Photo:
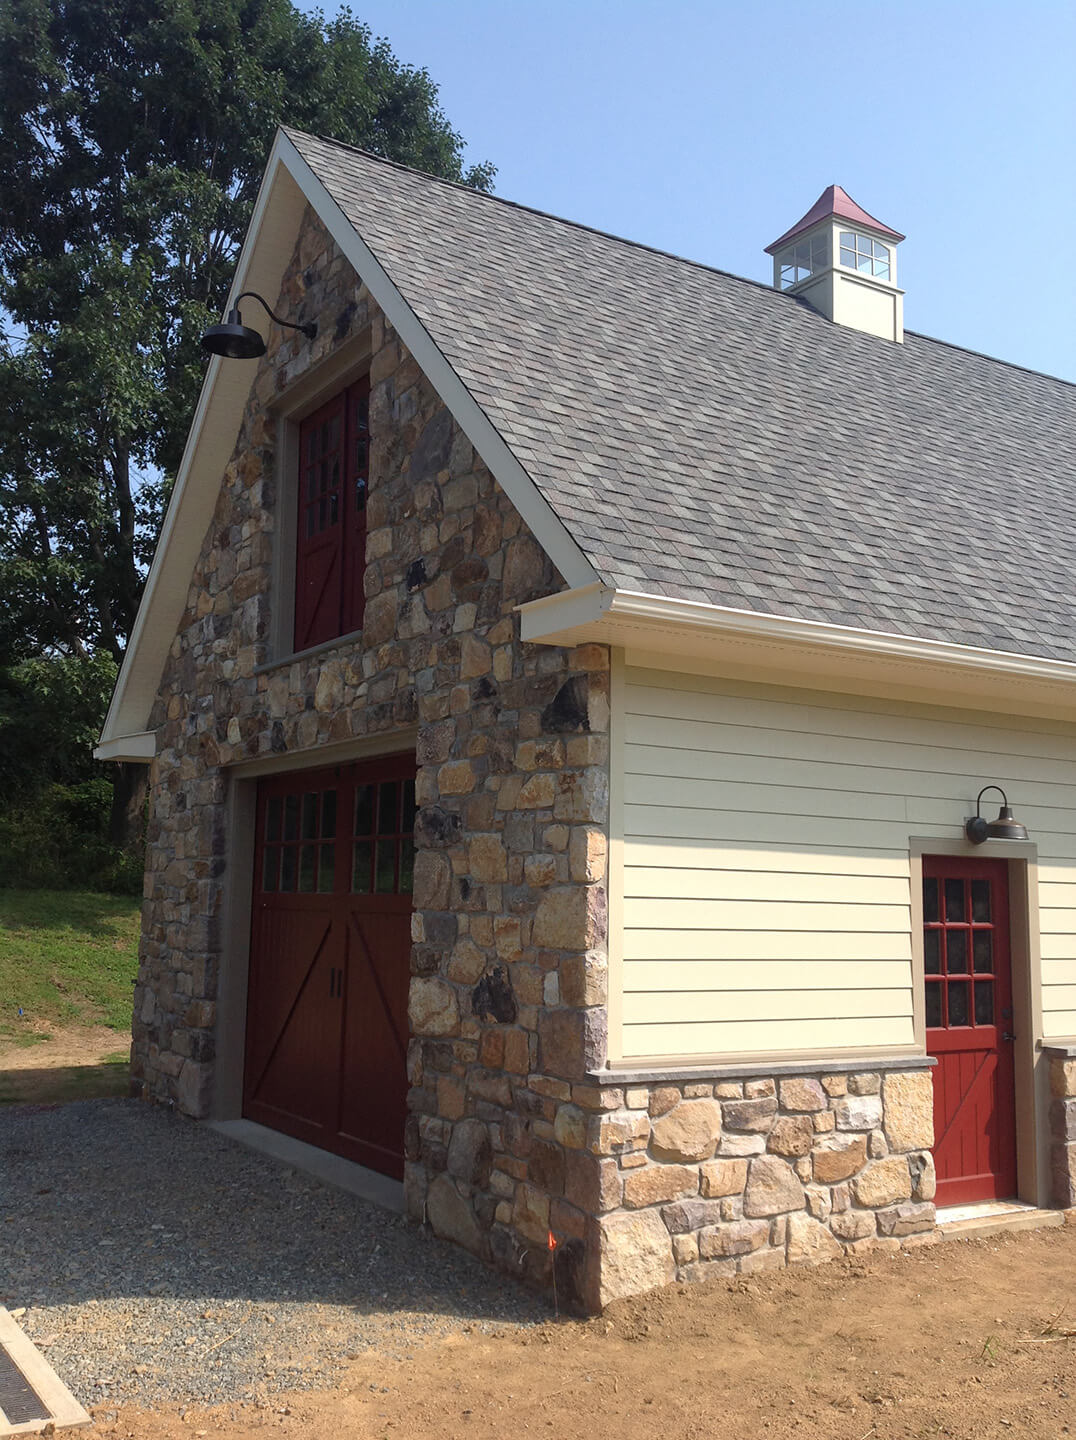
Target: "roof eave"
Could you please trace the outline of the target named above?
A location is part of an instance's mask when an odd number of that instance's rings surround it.
[[[728,677],[821,690],[828,689],[933,704],[1076,722],[1076,664],[1043,658],[627,591],[598,583],[539,599],[519,607],[523,641],[571,646],[599,642],[626,649],[630,662],[660,668],[706,668]]]

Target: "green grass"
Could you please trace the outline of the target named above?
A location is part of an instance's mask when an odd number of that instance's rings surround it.
[[[133,985],[137,972],[140,901],[134,897],[72,891],[0,889],[0,1039],[33,1042],[50,1029],[73,1025],[105,1025],[119,1032],[130,1031]]]

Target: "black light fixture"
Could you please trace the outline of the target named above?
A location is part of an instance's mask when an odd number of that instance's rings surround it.
[[[1003,789],[996,785],[987,785],[979,793],[976,804],[976,815],[965,822],[965,835],[972,844],[979,845],[990,839],[1025,841],[1029,839],[1027,828],[1016,820]],[[990,823],[980,815],[981,797],[989,790],[996,790],[1003,797],[998,818]]]
[[[264,298],[255,292],[242,292],[231,307],[226,323],[210,326],[201,336],[201,347],[209,353],[233,359],[252,359],[261,357],[266,351],[265,341],[259,332],[244,325],[239,308],[239,301],[248,298],[254,298],[262,305],[272,320],[282,327],[299,331],[312,340],[317,334],[316,323],[296,324],[284,320],[273,312]]]

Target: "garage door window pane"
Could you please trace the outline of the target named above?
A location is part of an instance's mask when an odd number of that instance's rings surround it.
[[[378,833],[383,834],[392,834],[396,832],[398,827],[398,803],[399,787],[397,782],[384,782],[379,787],[378,818]]]
[[[312,893],[315,889],[317,866],[317,847],[312,844],[304,844],[300,850],[299,877],[298,890],[303,893]]]
[[[395,890],[396,870],[396,842],[386,839],[382,839],[377,842],[376,855],[375,892],[380,893],[391,893]]]
[[[414,846],[413,840],[405,835],[401,842],[398,890],[402,893],[409,893],[413,890]]]
[[[263,857],[263,867],[262,888],[265,893],[275,893],[277,888],[280,849],[275,846],[266,846]]]
[[[334,889],[335,855],[335,847],[333,843],[321,845],[320,851],[318,889],[320,893],[332,893]]]
[[[329,790],[323,793],[322,800],[321,822],[320,833],[323,838],[330,839],[335,838],[336,828],[337,794],[335,790]]]
[[[318,796],[316,792],[308,792],[302,796],[301,815],[301,837],[305,840],[316,839],[318,826]]]
[[[372,846],[367,840],[354,843],[352,859],[352,893],[369,893],[371,888],[371,870]]]
[[[269,800],[266,811],[266,820],[265,839],[271,842],[280,840],[281,834],[282,802],[280,797],[274,797]]]
[[[280,891],[285,892],[294,892],[296,888],[296,848],[286,845],[281,854]]]
[[[354,832],[355,836],[367,836],[373,831],[373,806],[374,794],[373,787],[369,785],[362,785],[356,789],[355,804]]]

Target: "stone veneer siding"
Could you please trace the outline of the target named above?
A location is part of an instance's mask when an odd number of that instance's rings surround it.
[[[1076,1208],[1076,1044],[1044,1047],[1049,1070],[1050,1106],[1049,1116],[1052,1199],[1055,1205],[1064,1208]]]
[[[584,1142],[600,1161],[600,1304],[675,1280],[692,1281],[749,1273],[934,1241],[933,1084],[928,1070],[843,1070],[804,1067],[802,1073],[742,1079],[695,1079],[681,1083],[630,1084],[605,1091],[606,1111],[586,1124]]]
[[[521,644],[514,607],[564,584],[317,218],[307,214],[276,308],[319,324],[314,344],[273,327],[268,354],[252,372],[251,394],[163,677],[151,724],[157,732],[140,970],[135,995],[133,1074],[137,1091],[200,1118],[211,1104],[227,865],[226,807],[229,765],[262,757],[308,755],[324,744],[385,737],[417,724],[417,851],[414,894],[406,1191],[410,1213],[518,1276],[549,1280],[548,1229],[558,1234],[566,1287],[581,1294],[586,1215],[596,1201],[599,1164],[555,1123],[563,1103],[579,1115],[602,1100],[584,1073],[604,1060],[609,677],[608,650],[590,645],[574,651]],[[276,423],[269,408],[280,391],[341,344],[369,330],[371,460],[364,630],[359,639],[269,668],[272,551],[278,505],[296,503],[275,472]]]

